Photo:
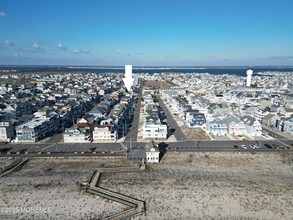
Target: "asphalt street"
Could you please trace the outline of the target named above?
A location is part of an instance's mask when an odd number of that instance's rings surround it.
[[[125,142],[133,141],[137,141],[137,137],[139,126],[139,119],[142,97],[142,88],[139,93],[137,95],[137,101],[136,106],[134,112],[133,120],[132,125],[129,130],[125,138]]]

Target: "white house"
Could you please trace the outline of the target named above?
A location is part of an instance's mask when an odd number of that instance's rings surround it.
[[[158,147],[152,143],[151,144],[147,144],[146,147],[146,162],[149,163],[159,163],[160,157],[160,152]]]
[[[115,142],[117,139],[117,132],[113,129],[111,125],[101,125],[96,127],[95,126],[93,133],[93,142],[99,143],[102,142]]]
[[[223,136],[227,135],[228,131],[228,130],[227,126],[223,120],[219,118],[215,118],[207,122],[207,129],[206,129],[211,135],[216,136]]]
[[[64,143],[88,143],[92,141],[92,133],[89,129],[83,128],[66,128],[63,135],[64,139]]]
[[[166,139],[167,137],[167,126],[163,124],[157,124],[150,122],[145,122],[143,125],[143,138],[146,139],[150,139],[148,138],[154,139],[158,138],[159,139]]]
[[[225,115],[225,119],[224,117],[223,120],[226,124],[228,128],[228,133],[234,135],[245,135],[246,133],[246,128],[245,123],[232,115]]]
[[[284,123],[284,133],[288,134],[292,136],[293,136],[293,119],[288,119],[290,120],[286,120]]]
[[[240,119],[245,123],[246,131],[247,135],[252,136],[261,136],[262,132],[262,128],[260,123],[259,121],[255,119],[250,116],[245,116]]]
[[[14,135],[14,130],[11,122],[0,122],[0,141],[3,142],[9,142]]]

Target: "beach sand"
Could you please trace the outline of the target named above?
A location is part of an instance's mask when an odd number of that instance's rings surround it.
[[[292,158],[287,155],[258,153],[256,154],[244,153],[167,153],[159,164],[148,165],[147,171],[138,173],[104,173],[101,179],[100,186],[146,201],[146,213],[134,219],[292,219],[293,213],[293,171]],[[60,159],[51,159],[32,159],[18,171],[0,179],[0,215],[2,219],[96,219],[126,209],[124,205],[82,192],[77,186],[76,182],[88,180],[94,170],[101,166],[126,166],[134,164],[123,159],[104,158]],[[22,211],[17,210],[13,213],[12,207],[23,207]],[[31,208],[30,212],[23,212]]]

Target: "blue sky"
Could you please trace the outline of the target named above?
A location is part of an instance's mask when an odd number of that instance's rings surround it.
[[[0,64],[67,65],[122,65],[126,64],[141,65],[224,65],[293,65],[293,0],[287,0],[128,0],[0,0]]]

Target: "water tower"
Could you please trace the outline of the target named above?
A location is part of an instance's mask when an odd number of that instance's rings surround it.
[[[248,71],[247,69],[246,75],[247,73],[247,77],[246,86],[249,87],[251,86],[251,79],[253,74],[253,70],[249,69]]]

